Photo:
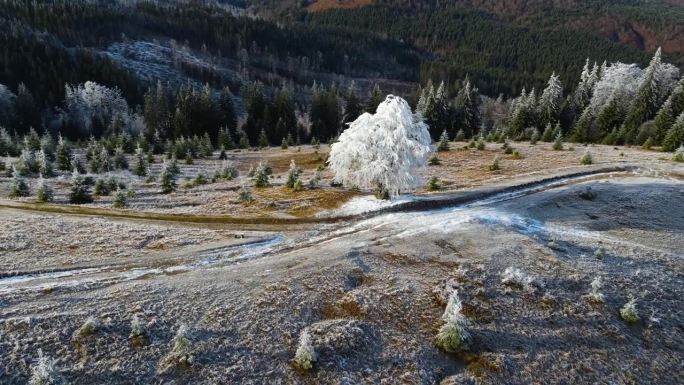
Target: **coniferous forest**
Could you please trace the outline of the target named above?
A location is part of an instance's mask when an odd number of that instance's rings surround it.
[[[600,12],[648,26],[655,34],[675,28],[681,8],[651,3],[635,13],[633,1],[613,2],[593,1],[580,8],[546,7],[531,1],[527,13],[501,12],[493,1],[480,6],[434,2],[380,1],[368,6],[310,11],[315,2],[240,2],[189,1],[185,2],[133,1],[50,1],[6,0],[1,2],[0,119],[10,154],[20,152],[20,138],[31,130],[75,140],[123,135],[140,138],[161,151],[168,142],[207,135],[212,142],[228,147],[248,146],[332,140],[364,111],[372,111],[388,92],[403,95],[425,118],[435,141],[446,130],[450,139],[477,137],[528,139],[534,135],[547,141],[560,134],[570,141],[658,146],[671,151],[681,142],[682,84],[680,69],[682,56],[676,49],[666,53],[617,41],[572,27],[573,17]]]

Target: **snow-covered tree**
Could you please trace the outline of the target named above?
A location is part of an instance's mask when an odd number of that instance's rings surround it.
[[[554,72],[550,77],[548,81],[547,86],[542,93],[538,105],[540,119],[539,124],[544,127],[548,123],[554,123],[558,120],[563,99],[563,89],[559,78]]]
[[[71,150],[69,146],[60,134],[58,141],[56,149],[56,158],[57,168],[64,171],[72,169],[71,161],[72,157]]]
[[[311,341],[311,337],[307,329],[305,329],[301,332],[298,345],[293,362],[294,366],[295,366],[301,370],[308,370],[312,368],[314,363],[317,361],[317,354],[315,351]]]
[[[341,134],[338,143],[332,144],[328,163],[335,176],[335,180],[347,186],[356,186],[362,188],[376,188],[381,194],[398,195],[400,191],[422,186],[422,179],[420,173],[426,165],[426,158],[430,151],[431,139],[426,125],[418,114],[413,114],[407,102],[399,97],[390,95],[378,106],[376,114],[365,113],[349,125],[351,126]]]
[[[168,194],[172,192],[176,189],[176,183],[174,169],[173,171],[174,165],[170,162],[165,162],[162,167],[159,178],[160,188],[160,192],[163,194]]]
[[[668,130],[670,129],[676,118],[680,113],[684,112],[684,76],[682,76],[670,95],[660,108],[654,120],[653,132],[652,134],[653,144],[657,145],[661,144]]]
[[[29,188],[26,182],[23,178],[20,173],[15,166],[12,166],[12,178],[10,182],[9,191],[9,198],[20,197],[27,197],[29,194]]]
[[[681,145],[684,144],[684,112],[682,112],[677,118],[670,129],[668,131],[663,141],[663,146],[662,144],[663,151],[673,151]]]
[[[448,134],[446,130],[443,130],[438,143],[437,150],[440,151],[449,151],[450,147]]]
[[[39,179],[37,191],[36,195],[38,202],[49,202],[53,200],[54,194],[52,189],[48,183],[46,179],[41,176]]]
[[[81,173],[76,169],[74,169],[72,174],[69,197],[70,202],[76,204],[88,203],[92,202],[92,197],[90,191],[90,187]]]
[[[290,188],[294,188],[294,186],[299,179],[300,175],[302,171],[296,164],[293,159],[291,161],[287,176],[286,187]]]
[[[145,158],[145,154],[141,146],[137,146],[135,152],[133,159],[133,171],[136,175],[141,176],[147,176],[147,169],[148,165]]]
[[[269,178],[269,173],[267,167],[264,163],[260,162],[255,170],[253,175],[252,180],[254,184],[254,187],[261,188],[267,187],[270,185]]]
[[[445,311],[442,317],[444,323],[440,328],[437,335],[437,345],[445,351],[452,353],[461,350],[470,337],[466,328],[467,321],[462,311],[462,304],[459,298],[456,289],[450,295]]]
[[[112,89],[92,81],[88,81],[85,83],[74,86],[66,84],[65,89],[65,108],[72,123],[84,134],[100,135],[104,129],[108,127],[115,119],[119,119],[125,127],[131,122],[131,116],[128,105],[118,89]]]
[[[49,160],[45,150],[41,149],[38,153],[38,157],[39,173],[41,177],[48,178],[54,176],[54,172],[52,162]]]

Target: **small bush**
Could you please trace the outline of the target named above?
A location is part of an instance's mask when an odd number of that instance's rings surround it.
[[[123,189],[117,189],[117,190],[114,196],[113,205],[114,208],[124,208],[128,206],[128,197],[126,193]]]
[[[513,149],[512,155],[513,159],[520,159],[521,157],[521,156],[518,150],[516,148],[514,151]]]
[[[434,176],[430,178],[427,184],[427,190],[431,191],[435,191],[439,190],[441,186],[440,185],[439,178],[438,178],[435,176]]]
[[[185,325],[181,325],[177,331],[173,339],[173,346],[165,360],[167,367],[171,366],[188,367],[193,365],[195,361],[195,354],[191,337]]]
[[[500,160],[498,156],[496,156],[493,161],[489,166],[489,170],[492,171],[496,171],[500,170]]]
[[[145,323],[135,314],[131,320],[131,329],[129,339],[144,338],[149,338],[149,332]]]
[[[442,134],[441,134],[439,142],[437,147],[437,151],[448,151],[450,150],[449,139],[448,134],[446,130],[443,130]]]
[[[33,366],[31,370],[31,376],[28,385],[58,385],[66,383],[59,370],[56,368],[55,361],[43,355],[42,350],[39,349],[38,354],[39,356],[36,365]]]
[[[604,303],[604,295],[600,291],[603,285],[601,280],[598,276],[590,283],[591,289],[590,293],[586,297],[589,302],[594,303]]]
[[[456,289],[451,294],[442,319],[444,323],[440,328],[436,337],[437,346],[449,353],[453,353],[463,349],[465,344],[470,337],[468,331],[466,330],[467,322],[462,312],[462,304],[459,298]]]
[[[502,279],[501,281],[503,284],[515,286],[522,288],[527,288],[531,287],[534,282],[534,279],[520,270],[512,267],[507,267],[502,275]]]
[[[253,200],[251,193],[248,186],[247,185],[243,183],[240,188],[238,192],[238,200],[243,203],[250,202]]]
[[[596,195],[590,186],[586,186],[585,188],[581,190],[578,194],[581,199],[588,200],[594,200],[596,197]]]
[[[676,162],[684,162],[684,145],[680,145],[680,146],[675,152],[672,159]]]
[[[303,190],[303,186],[301,180],[297,179],[299,180],[296,180],[293,186],[293,190],[296,192],[302,191]]]
[[[485,142],[481,136],[476,143],[476,148],[478,151],[482,151],[485,150],[486,145]]]
[[[14,165],[12,168],[12,178],[10,184],[9,198],[21,197],[25,197],[29,196],[29,188],[26,182],[23,177],[21,177],[20,173]]]
[[[623,320],[629,323],[633,323],[637,322],[639,318],[636,308],[636,299],[632,298],[620,309],[620,315]]]
[[[268,166],[260,162],[254,172],[252,179],[254,186],[258,188],[262,188],[270,186],[270,183],[268,178],[269,172]]]
[[[204,175],[204,174],[200,172],[200,173],[197,174],[193,182],[194,185],[197,186],[205,185],[209,182],[208,181]]]
[[[94,186],[93,191],[94,195],[97,196],[106,196],[110,194],[110,192],[109,185],[102,179],[97,179]]]
[[[310,335],[307,329],[305,329],[300,333],[299,343],[295,355],[293,362],[293,365],[297,368],[301,370],[307,371],[311,369],[313,365],[317,360],[317,355],[314,349],[312,344]]]
[[[593,158],[588,148],[580,159],[580,163],[583,165],[591,165],[593,162]]]
[[[75,332],[74,337],[77,338],[90,336],[96,333],[100,326],[99,321],[95,317],[91,316],[86,319],[86,320],[82,326]]]
[[[429,165],[437,165],[441,164],[441,162],[436,153],[432,155],[432,156],[429,160]]]
[[[562,151],[563,149],[563,141],[562,134],[559,132],[556,137],[552,147],[554,151]]]

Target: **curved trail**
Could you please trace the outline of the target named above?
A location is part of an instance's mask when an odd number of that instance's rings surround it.
[[[128,281],[158,276],[179,274],[197,270],[221,267],[250,259],[307,248],[325,243],[342,240],[351,248],[366,242],[413,235],[410,223],[421,222],[421,228],[416,231],[437,230],[446,227],[453,228],[469,222],[478,222],[510,226],[518,231],[540,234],[545,232],[544,228],[523,218],[502,215],[486,206],[577,183],[600,179],[607,179],[617,176],[628,176],[627,169],[603,168],[590,171],[549,178],[512,186],[490,188],[455,194],[444,194],[429,197],[355,216],[324,218],[305,218],[314,224],[333,223],[339,224],[308,235],[304,240],[282,235],[293,228],[279,228],[267,236],[243,243],[217,246],[180,252],[172,258],[166,260],[158,258],[132,264],[96,266],[84,266],[76,269],[11,275],[0,278],[0,295],[43,291],[58,288],[83,288],[90,289]],[[280,220],[280,227],[291,221]],[[133,220],[148,220],[135,215]],[[197,216],[192,223],[203,223],[198,221],[201,217]],[[215,217],[209,217],[209,223],[214,223]],[[112,218],[123,218],[115,214]],[[108,210],[91,209],[99,212]]]

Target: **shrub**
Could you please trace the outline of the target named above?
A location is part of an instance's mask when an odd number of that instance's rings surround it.
[[[311,369],[313,365],[317,360],[317,355],[314,349],[312,344],[310,335],[307,329],[305,329],[300,333],[299,343],[295,355],[293,362],[293,365],[297,368],[301,370],[307,371]]]
[[[583,165],[591,165],[593,162],[593,158],[588,148],[580,159],[580,163]]]
[[[208,181],[202,172],[201,172],[197,174],[193,182],[193,184],[196,186],[205,185],[209,182]]]
[[[440,185],[439,180],[436,176],[434,176],[430,178],[427,184],[427,189],[430,191],[436,191],[440,189]]]
[[[238,200],[243,203],[252,201],[253,199],[250,191],[248,186],[247,185],[243,183],[240,188],[238,192]]]
[[[301,180],[297,180],[294,184],[293,186],[293,190],[297,192],[301,191],[303,190],[303,186],[301,182]]]
[[[508,285],[517,286],[521,288],[529,288],[534,283],[534,279],[520,270],[512,267],[507,267],[503,273],[501,283]]]
[[[113,205],[114,208],[124,208],[128,206],[128,199],[127,195],[124,191],[123,189],[117,189],[117,190],[114,196]]]
[[[465,139],[465,134],[463,130],[464,129],[459,129],[459,130],[456,134],[454,141],[459,142],[464,141]]]
[[[56,385],[63,384],[66,382],[57,368],[56,369],[55,361],[43,355],[42,350],[39,349],[38,353],[39,355],[36,365],[31,368],[31,376],[28,385]]]
[[[591,200],[595,199],[596,195],[590,186],[587,186],[578,193],[579,197],[586,200]]]
[[[675,152],[672,159],[676,162],[684,162],[684,145],[680,145],[680,146]]]
[[[172,366],[188,367],[193,365],[195,361],[195,357],[194,353],[193,344],[191,337],[185,325],[181,325],[177,331],[172,341],[173,345],[171,350],[165,359],[167,367]]]
[[[489,170],[492,171],[496,171],[500,170],[500,160],[498,156],[496,156],[493,161],[489,166]]]
[[[622,319],[629,323],[633,323],[637,322],[639,318],[637,313],[636,306],[636,299],[632,298],[621,308],[619,312]]]
[[[281,144],[281,149],[288,149],[288,142],[286,138],[283,138]]]
[[[129,337],[130,339],[141,338],[145,338],[149,337],[149,332],[145,323],[135,314],[131,320],[131,331]]]
[[[519,152],[516,148],[516,150],[513,150],[512,155],[513,159],[520,159],[521,157]]]
[[[482,151],[485,150],[486,145],[484,139],[480,136],[476,144],[476,148],[478,151]]]
[[[316,170],[313,177],[309,180],[308,184],[310,189],[314,189],[320,187],[320,180],[321,182],[320,171],[318,170]]]
[[[590,283],[591,289],[590,293],[586,297],[589,302],[596,303],[600,303],[604,302],[604,295],[600,291],[602,287],[602,283],[601,278],[597,277]]]
[[[97,179],[94,186],[94,192],[93,190],[94,195],[99,196],[104,196],[109,195],[111,190],[109,189],[109,185],[102,179]]]
[[[437,165],[441,164],[441,162],[439,158],[438,158],[436,153],[432,155],[432,156],[429,160],[429,165]]]
[[[37,200],[40,202],[51,202],[54,197],[53,191],[45,179],[41,176],[39,180],[37,194]]]
[[[458,296],[457,290],[454,290],[451,294],[442,319],[444,323],[439,330],[436,339],[437,346],[447,352],[453,353],[463,349],[464,345],[470,337],[468,331],[466,330],[467,322],[462,312],[462,304]]]
[[[79,337],[86,337],[92,335],[96,333],[100,326],[99,321],[95,317],[91,316],[86,319],[86,320],[82,326],[75,332],[74,337],[78,338]]]

